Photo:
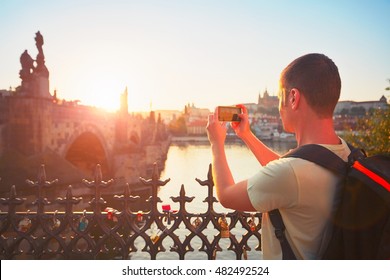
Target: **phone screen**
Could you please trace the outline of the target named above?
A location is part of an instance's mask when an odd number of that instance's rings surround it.
[[[218,109],[218,119],[219,121],[238,122],[240,121],[240,116],[239,118],[238,114],[241,114],[241,108],[232,106],[219,106]]]

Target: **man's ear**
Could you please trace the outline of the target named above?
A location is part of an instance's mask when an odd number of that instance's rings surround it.
[[[291,108],[294,110],[298,109],[300,101],[300,93],[298,89],[294,88],[290,91],[289,99],[290,105],[291,103]]]

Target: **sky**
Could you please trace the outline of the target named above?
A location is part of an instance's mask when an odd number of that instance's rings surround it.
[[[119,96],[127,87],[129,95],[129,111],[172,109],[182,110],[188,102],[200,108],[212,109],[216,106],[257,102],[258,95],[266,90],[272,95],[277,95],[280,72],[295,58],[308,53],[324,53],[332,59],[338,67],[342,81],[341,100],[353,100],[357,101],[378,100],[383,94],[390,100],[390,92],[384,89],[389,86],[390,72],[390,1],[362,0],[351,1],[337,0],[320,1],[206,0],[189,1],[183,0],[81,0],[73,1],[55,0],[0,0],[0,90],[20,85],[19,71],[21,67],[19,57],[26,48],[34,60],[38,52],[34,40],[36,31],[40,31],[44,38],[43,48],[47,67],[50,73],[50,92],[57,91],[58,99],[79,100],[83,104],[114,110],[119,107]]]

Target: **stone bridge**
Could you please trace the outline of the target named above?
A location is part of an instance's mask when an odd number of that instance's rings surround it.
[[[39,53],[34,61],[26,50],[20,58],[22,69],[19,74],[22,81],[21,85],[13,91],[0,91],[0,177],[4,178],[13,173],[18,173],[19,177],[27,176],[31,173],[28,165],[43,163],[54,172],[56,177],[61,177],[59,169],[63,168],[78,178],[91,175],[97,163],[101,165],[104,178],[121,178],[131,183],[138,180],[138,176],[144,176],[148,169],[156,161],[164,162],[169,143],[165,128],[160,119],[156,120],[153,111],[146,119],[139,115],[129,115],[128,110],[128,97],[127,88],[121,96],[121,106],[117,113],[112,113],[93,107],[81,105],[76,101],[59,100],[55,91],[52,95],[49,91],[49,72],[45,65],[43,50],[43,38],[38,31],[35,39]]]

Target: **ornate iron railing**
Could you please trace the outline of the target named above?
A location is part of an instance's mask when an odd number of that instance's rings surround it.
[[[158,208],[158,204],[162,202],[158,195],[158,189],[166,184],[171,180],[160,181],[156,165],[151,179],[147,180],[140,178],[142,183],[151,188],[151,195],[147,201],[150,211],[130,211],[132,205],[140,200],[140,196],[132,196],[129,186],[125,185],[123,194],[114,196],[121,206],[121,211],[108,207],[104,209],[105,202],[101,195],[101,190],[114,181],[103,181],[99,164],[97,165],[93,181],[82,180],[84,185],[94,189],[94,196],[89,203],[93,211],[73,211],[74,205],[78,204],[82,198],[73,196],[71,186],[68,187],[65,197],[56,198],[56,202],[63,211],[45,211],[45,207],[52,203],[43,197],[44,190],[57,183],[57,181],[48,182],[46,178],[45,169],[42,164],[37,181],[27,181],[28,185],[36,189],[37,198],[32,204],[37,211],[17,212],[17,207],[26,202],[24,198],[17,197],[15,187],[11,187],[9,197],[0,199],[1,204],[5,205],[7,212],[0,212],[0,259],[131,259],[134,254],[141,251],[148,253],[150,259],[156,259],[157,255],[167,251],[164,240],[171,240],[170,252],[175,252],[178,259],[185,259],[188,252],[194,252],[192,241],[196,238],[199,245],[198,251],[207,255],[207,259],[216,259],[217,253],[223,251],[220,245],[221,239],[228,238],[230,245],[226,250],[234,252],[236,259],[246,259],[248,250],[261,251],[260,234],[261,214],[241,212],[217,213],[214,209],[214,204],[218,202],[213,195],[213,181],[210,164],[207,177],[204,181],[196,179],[199,184],[208,188],[208,195],[203,202],[207,204],[207,212],[196,214],[187,212],[186,205],[192,202],[194,198],[186,196],[183,184],[178,197],[171,197],[173,202],[179,204],[177,211],[172,211],[169,205],[162,205],[162,212]],[[241,239],[231,232],[235,227],[242,231]],[[250,247],[247,241],[254,236],[256,246]],[[217,231],[216,235],[211,235],[204,232],[210,231],[210,227]],[[184,227],[187,234],[182,233]]]

